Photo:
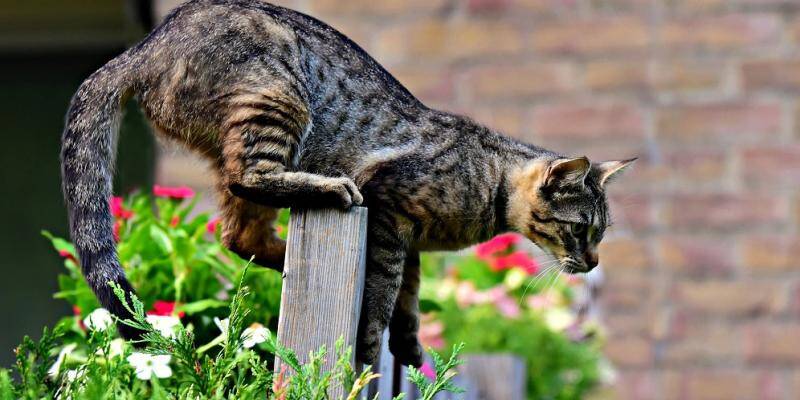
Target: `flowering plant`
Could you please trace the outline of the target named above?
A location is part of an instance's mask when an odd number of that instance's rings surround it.
[[[72,304],[74,315],[65,317],[51,330],[46,329],[38,343],[26,337],[17,349],[16,382],[7,370],[0,369],[0,399],[25,398],[83,399],[120,398],[126,399],[215,398],[322,399],[329,388],[339,385],[350,398],[355,398],[376,375],[367,370],[358,375],[350,366],[350,350],[338,344],[332,354],[338,361],[333,371],[321,372],[326,352],[324,348],[312,354],[308,363],[301,364],[295,354],[278,343],[269,330],[276,328],[281,288],[281,274],[264,268],[248,268],[249,263],[223,247],[217,229],[217,220],[204,213],[193,213],[197,199],[191,189],[155,186],[154,198],[140,193],[125,200],[114,196],[108,203],[115,220],[114,228],[120,261],[137,293],[128,304],[121,288],[115,287],[115,293],[134,316],[133,320],[118,321],[98,303],[80,271],[79,261],[72,244],[44,231],[63,261],[66,272],[59,277],[60,290],[55,296]],[[456,364],[455,357],[446,363],[436,356],[436,373],[430,382],[417,382],[428,389],[429,399],[439,390],[457,390],[449,382],[453,372],[445,373]],[[147,332],[137,347],[119,338],[115,326],[123,323]],[[285,368],[275,375],[271,372],[274,358],[280,359]],[[285,227],[289,214],[284,209],[277,223]],[[415,382],[420,374],[410,374],[408,378]]]
[[[611,372],[600,354],[601,335],[596,322],[585,312],[590,290],[582,277],[561,275],[556,264],[549,264],[544,268],[521,247],[523,238],[516,234],[504,234],[477,246],[467,254],[428,254],[423,256],[423,280],[421,297],[433,300],[438,306],[422,317],[420,339],[426,347],[443,348],[448,344],[466,342],[466,352],[496,352],[513,353],[526,360],[528,374],[528,394],[530,398],[575,399],[583,398]]]

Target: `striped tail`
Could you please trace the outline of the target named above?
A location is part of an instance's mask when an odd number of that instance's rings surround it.
[[[124,54],[103,67],[83,82],[72,99],[66,118],[65,129],[62,136],[61,165],[64,197],[68,211],[71,236],[79,255],[83,274],[102,305],[119,318],[132,318],[130,314],[115,295],[109,283],[114,282],[128,293],[132,293],[132,288],[126,277],[118,259],[113,232],[113,219],[109,205],[109,199],[112,194],[112,181],[119,124],[122,114],[121,108],[130,85],[124,77]],[[122,324],[118,324],[122,336],[128,339],[138,338],[142,332]]]

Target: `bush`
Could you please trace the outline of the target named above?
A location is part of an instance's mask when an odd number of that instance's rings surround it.
[[[120,260],[139,297],[132,306],[138,317],[133,323],[152,332],[139,351],[117,337],[113,318],[100,306],[82,275],[72,243],[44,232],[64,261],[65,272],[58,277],[60,290],[55,296],[72,304],[74,314],[63,318],[52,331],[46,330],[38,342],[27,338],[17,350],[16,382],[7,371],[0,371],[0,398],[100,398],[112,396],[126,398],[247,398],[268,393],[275,398],[320,398],[324,385],[342,385],[349,391],[375,376],[370,374],[356,376],[343,361],[332,375],[321,375],[318,369],[326,349],[314,354],[309,364],[299,365],[291,352],[276,343],[270,332],[276,330],[281,290],[281,274],[265,268],[247,268],[248,262],[221,246],[216,219],[207,214],[193,212],[197,199],[190,189],[154,187],[153,196],[142,194],[110,200]],[[530,283],[539,268],[535,261],[514,247],[520,237],[506,234],[476,248],[476,254],[430,254],[423,257],[424,280],[421,307],[425,314],[420,336],[423,342],[452,355],[462,348],[456,345],[464,341],[468,352],[514,352],[527,360],[531,398],[575,399],[580,398],[600,381],[604,363],[598,352],[599,336],[589,321],[580,321],[570,309],[575,297],[574,280],[549,277]],[[455,389],[448,384],[455,358],[447,362],[435,357],[436,365],[410,370],[409,378],[419,385],[425,399],[441,389]],[[282,360],[294,373],[271,374],[274,357]],[[289,211],[282,210],[276,228],[285,237]],[[342,360],[349,358],[349,349],[335,348],[333,355]]]
[[[448,344],[466,342],[466,352],[497,353],[513,353],[526,360],[528,397],[538,399],[582,399],[610,375],[609,366],[600,353],[601,337],[597,322],[576,311],[589,289],[583,285],[582,278],[574,276],[562,276],[554,263],[544,270],[525,252],[516,247],[522,237],[506,233],[478,246],[468,254],[439,254],[425,255],[423,263],[423,296],[436,304],[424,318],[420,336],[424,343],[441,349]]]
[[[73,305],[74,315],[63,318],[52,331],[45,329],[39,342],[26,337],[16,350],[15,381],[8,370],[0,370],[0,400],[21,398],[94,399],[117,398],[125,399],[212,398],[326,399],[328,388],[340,386],[351,400],[377,375],[367,370],[357,374],[350,365],[351,351],[339,342],[331,354],[337,361],[333,371],[323,372],[321,367],[328,354],[324,348],[310,355],[308,363],[302,364],[291,350],[280,345],[269,329],[276,327],[282,278],[278,272],[261,268],[249,269],[249,264],[220,245],[216,221],[205,214],[191,214],[197,199],[189,189],[155,187],[156,199],[139,193],[128,200],[113,197],[110,202],[115,219],[114,230],[121,262],[140,297],[132,296],[132,304],[125,303],[134,316],[133,320],[118,321],[99,305],[81,273],[74,247],[66,240],[44,233],[64,260],[66,273],[59,276],[60,291],[55,295]],[[412,368],[408,377],[430,397],[442,390],[458,390],[450,383],[457,360],[453,356],[447,362],[436,356],[435,377],[430,381]],[[115,323],[123,323],[147,331],[141,343],[130,343],[118,338]],[[289,214],[284,210],[278,222],[280,231],[285,229]],[[279,359],[283,367],[277,375],[272,373],[275,359]],[[124,302],[125,294],[116,286],[115,293]]]

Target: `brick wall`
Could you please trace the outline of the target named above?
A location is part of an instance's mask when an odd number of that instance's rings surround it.
[[[279,3],[315,15],[351,36],[429,105],[467,114],[517,138],[571,154],[585,154],[594,159],[641,156],[636,168],[612,188],[612,206],[616,222],[600,254],[608,279],[602,301],[609,334],[606,352],[620,370],[616,394],[624,399],[800,399],[800,120],[800,45],[800,0],[284,0]],[[162,179],[187,170],[168,156],[164,164]]]

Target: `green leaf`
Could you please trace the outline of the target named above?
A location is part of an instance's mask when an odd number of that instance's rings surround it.
[[[173,249],[173,245],[171,240],[167,234],[161,228],[156,225],[151,225],[149,233],[151,238],[161,250],[163,252],[167,254],[172,253]]]
[[[434,300],[430,299],[420,299],[419,304],[419,309],[421,313],[439,312],[443,310],[442,306]]]
[[[191,315],[215,308],[220,308],[227,307],[228,303],[224,301],[217,300],[211,299],[206,299],[179,305],[177,308],[178,311],[182,311],[187,314]]]

